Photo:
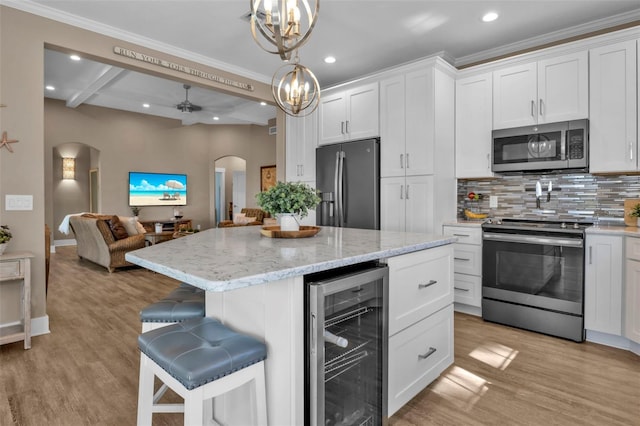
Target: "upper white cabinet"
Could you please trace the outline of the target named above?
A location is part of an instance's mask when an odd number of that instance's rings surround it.
[[[493,76],[493,128],[498,129],[584,118],[588,118],[588,51],[575,53],[506,68],[494,71]]]
[[[306,182],[315,181],[315,152],[317,145],[318,132],[317,129],[317,112],[304,117],[286,117],[286,181],[301,181]]]
[[[637,63],[637,42],[632,40],[596,48],[590,50],[590,169],[591,173],[636,171],[638,167],[637,125],[638,121],[637,101],[638,97],[638,89],[636,77]]]
[[[588,234],[586,238],[585,281],[585,292],[584,299],[585,307],[584,320],[586,329],[610,334],[618,336],[622,336],[622,275],[624,266],[623,261],[623,236],[593,235]]]
[[[378,82],[334,91],[330,91],[321,98],[319,109],[319,145],[379,136],[379,98]]]
[[[456,81],[456,123],[455,127],[456,161],[456,178],[479,178],[494,177],[491,170],[492,130],[492,73],[488,72],[482,74],[466,77]]]

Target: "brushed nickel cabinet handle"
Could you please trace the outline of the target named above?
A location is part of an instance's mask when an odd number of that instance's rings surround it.
[[[539,112],[540,116],[544,116],[543,107],[543,101],[541,97],[539,100]]]
[[[430,347],[428,351],[424,354],[419,354],[418,357],[419,360],[423,360],[426,359],[436,352],[437,350],[436,348]]]
[[[420,283],[418,286],[419,289],[423,289],[431,286],[437,283],[437,281],[435,280],[430,280],[429,282],[425,283]]]
[[[408,169],[410,168],[409,161],[409,153],[406,153],[406,168]]]
[[[470,261],[472,259],[466,258],[454,257],[454,260],[466,261]]]
[[[402,200],[404,196],[404,185],[401,185],[400,190],[400,199]]]
[[[534,117],[535,117],[535,101],[533,100],[531,100],[531,116]]]
[[[457,290],[467,292],[471,290],[463,288],[455,287],[454,286],[454,290]]]
[[[404,167],[404,154],[400,154],[400,161],[401,169],[405,168]]]

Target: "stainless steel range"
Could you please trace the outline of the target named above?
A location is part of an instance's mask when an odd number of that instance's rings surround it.
[[[592,223],[515,219],[490,220],[483,225],[483,241],[482,316],[486,320],[565,338],[580,342],[584,340],[583,302],[584,286],[584,231]]]

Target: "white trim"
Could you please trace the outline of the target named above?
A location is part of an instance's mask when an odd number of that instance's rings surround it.
[[[454,65],[457,67],[472,63],[478,62],[497,57],[551,43],[617,26],[640,20],[640,10],[635,10],[623,13],[609,17],[589,22],[524,40],[458,58],[455,60]]]
[[[624,337],[609,334],[595,331],[591,330],[586,330],[586,339],[587,341],[612,347],[629,351],[640,355],[640,345]]]
[[[48,315],[31,319],[31,333],[32,337],[41,335],[50,334],[49,323],[49,319]]]
[[[460,303],[455,302],[454,305],[454,311],[462,313],[479,317],[482,317],[482,311],[481,307],[478,307]]]
[[[28,0],[0,0],[0,4],[5,6],[87,30],[144,47],[209,66],[270,85],[272,77],[261,74],[187,50],[133,33],[85,18],[80,17]]]
[[[54,240],[54,245],[52,246],[53,248],[51,252],[55,254],[55,247],[60,246],[73,246],[77,245],[77,243],[75,239],[64,239],[62,240]]]

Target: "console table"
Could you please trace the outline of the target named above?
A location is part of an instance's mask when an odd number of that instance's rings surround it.
[[[162,232],[174,232],[181,228],[192,228],[192,219],[179,219],[177,220],[139,220],[139,224],[140,222],[148,233],[152,233],[155,232],[155,224],[158,223],[162,224]]]
[[[0,285],[10,281],[22,280],[22,292],[23,314],[22,324],[3,326],[0,325],[0,344],[12,343],[17,341],[24,340],[24,348],[29,349],[31,345],[31,260],[34,256],[32,253],[24,251],[0,254]]]

